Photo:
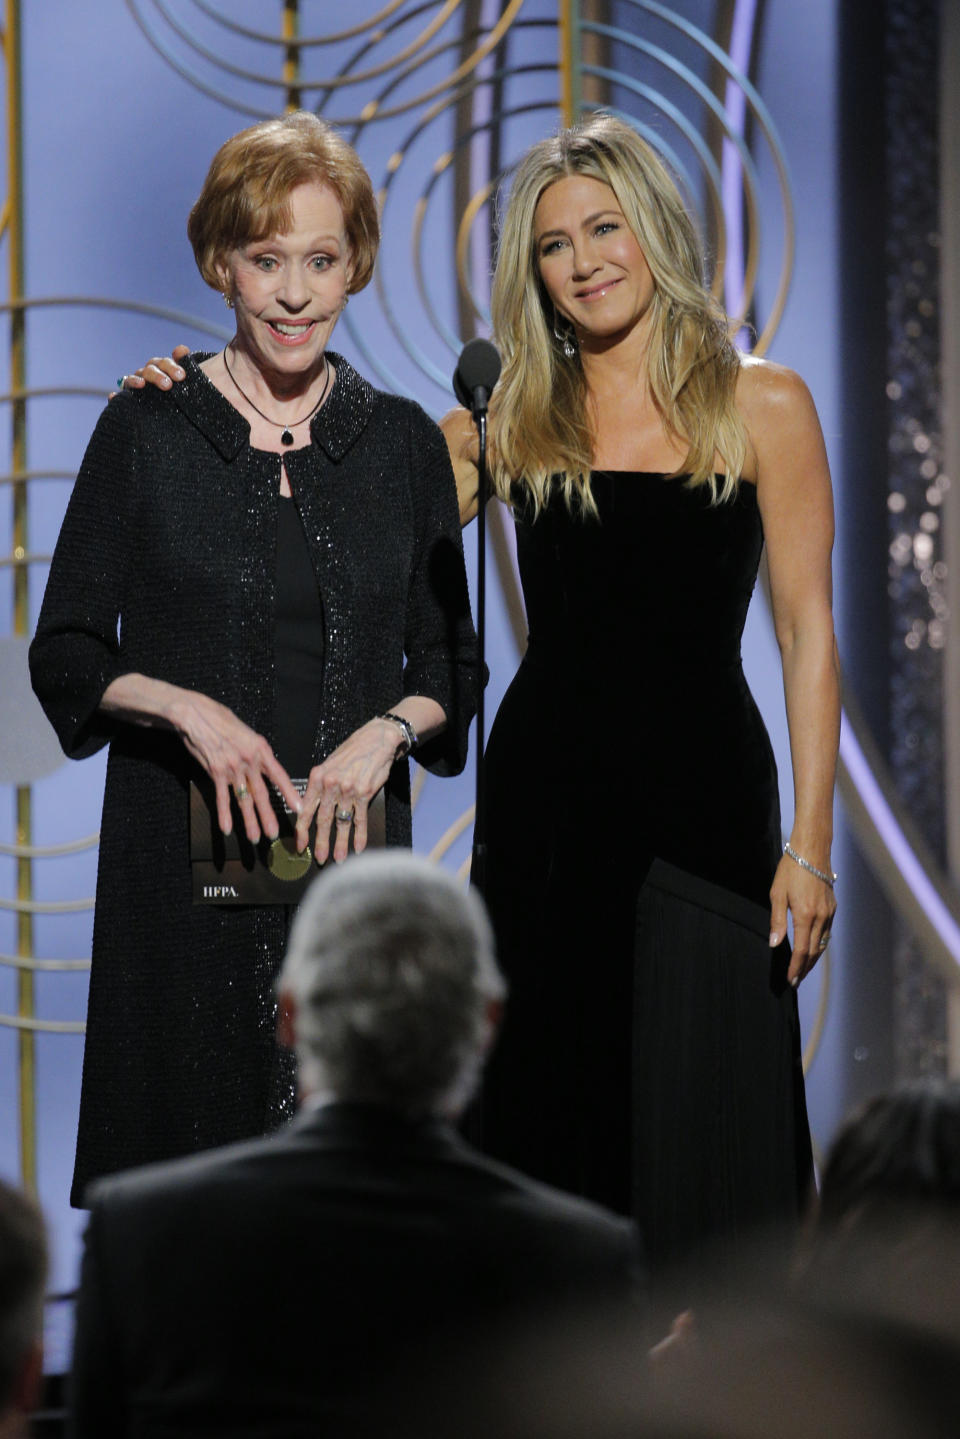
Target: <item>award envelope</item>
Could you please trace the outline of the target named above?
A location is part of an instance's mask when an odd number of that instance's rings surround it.
[[[278,837],[272,841],[263,836],[255,846],[247,838],[235,799],[231,796],[233,832],[224,837],[217,822],[214,787],[211,783],[190,781],[190,850],[194,904],[297,904],[318,868],[312,852],[315,840],[315,821],[311,826],[308,850],[298,854],[295,845],[295,817],[277,792],[270,795],[280,828]],[[381,788],[369,805],[367,846],[377,848],[385,845],[385,798]],[[303,795],[307,780],[293,780],[295,787]],[[331,826],[331,852],[337,825]],[[351,824],[349,848],[353,852],[353,828]]]

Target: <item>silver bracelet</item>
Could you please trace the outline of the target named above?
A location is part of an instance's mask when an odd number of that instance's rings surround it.
[[[391,712],[384,712],[377,717],[391,722],[399,726],[403,733],[403,738],[398,746],[395,759],[404,758],[412,752],[419,742],[417,733],[409,720],[398,714]]]
[[[819,869],[796,852],[788,841],[784,846],[784,853],[788,856],[797,864],[833,889],[838,877],[836,872],[825,872]]]

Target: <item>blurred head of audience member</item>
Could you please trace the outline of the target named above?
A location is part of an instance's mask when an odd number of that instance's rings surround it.
[[[413,1403],[404,1406],[387,1432],[395,1439],[553,1439],[811,1439],[934,1439],[956,1432],[957,1351],[926,1337],[800,1299],[748,1287],[704,1299],[696,1314],[696,1335],[665,1365],[648,1364],[642,1326],[601,1310],[553,1324],[539,1320],[535,1329],[503,1331],[493,1349],[477,1346],[447,1367]]]
[[[0,1179],[0,1436],[4,1439],[26,1432],[26,1416],[37,1405],[42,1369],[42,1328],[44,1295],[47,1271],[47,1248],[43,1218],[37,1204],[23,1192]]]
[[[207,1436],[397,1435],[408,1386],[430,1395],[461,1358],[470,1366],[479,1335],[600,1301],[633,1312],[638,1288],[638,1242],[633,1223],[497,1164],[464,1142],[448,1122],[467,1101],[491,1039],[505,986],[494,960],[490,928],[479,895],[426,859],[395,849],[357,855],[317,876],[299,909],[278,983],[280,1034],[296,1050],[302,1102],[295,1117],[276,1133],[103,1179],[93,1186],[76,1320],[71,1392],[74,1439],[137,1434],[138,1439]],[[475,1372],[456,1393],[454,1410],[481,1381]]]
[[[911,1083],[871,1099],[842,1125],[824,1163],[820,1194],[799,1254],[798,1283],[808,1294],[823,1293],[847,1308],[885,1318],[960,1343],[960,1081],[926,1080]]]
[[[898,1215],[905,1205],[946,1214],[960,1214],[960,1082],[944,1080],[917,1081],[871,1099],[842,1126],[830,1149],[822,1174],[818,1221],[822,1228],[833,1229],[863,1220]]]
[[[431,1115],[455,1118],[472,1095],[502,1007],[506,987],[495,960],[491,928],[479,896],[443,870],[397,850],[341,866],[312,887],[299,910],[279,979],[281,1039],[297,1051],[299,1094],[384,1106],[412,1118]]]

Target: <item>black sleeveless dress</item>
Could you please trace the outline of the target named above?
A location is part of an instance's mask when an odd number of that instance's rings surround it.
[[[543,1179],[637,1216],[653,1268],[736,1242],[758,1223],[795,1219],[812,1175],[795,996],[785,981],[788,948],[769,951],[769,892],[782,846],[776,768],[770,741],[742,672],[739,644],[764,542],[755,488],[742,482],[734,502],[711,507],[707,490],[651,473],[597,473],[592,480],[600,520],[572,516],[556,491],[535,522],[517,517],[518,555],[529,625],[529,649],[492,725],[487,756],[488,850],[485,890],[511,991],[503,1031],[487,1071],[482,1102],[483,1146]]]

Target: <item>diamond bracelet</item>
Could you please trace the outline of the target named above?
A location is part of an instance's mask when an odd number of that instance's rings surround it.
[[[795,851],[789,842],[784,845],[784,853],[788,856],[797,864],[833,889],[839,875],[834,872],[826,872],[819,869]]]

